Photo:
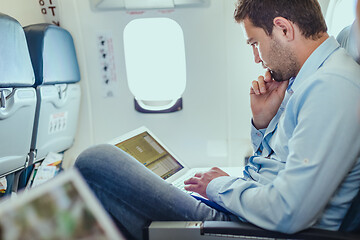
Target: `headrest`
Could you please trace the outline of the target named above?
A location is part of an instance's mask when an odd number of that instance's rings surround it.
[[[80,81],[80,74],[75,49],[73,39],[69,32],[62,28],[55,25],[47,24],[33,24],[35,25],[30,25],[24,28],[32,63],[35,74],[35,85],[63,83],[72,83]]]
[[[19,22],[11,17],[0,13],[0,82],[0,87],[11,87],[32,86],[34,83],[34,75],[29,54],[25,36],[23,29]]]
[[[349,55],[351,55],[355,61],[357,61],[360,65],[360,49],[358,49],[357,40],[360,40],[357,31],[357,26],[355,21],[352,25],[346,27],[338,34],[337,39],[341,47],[345,48]]]

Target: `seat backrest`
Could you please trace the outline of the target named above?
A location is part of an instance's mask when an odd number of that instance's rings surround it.
[[[357,43],[360,39],[360,33],[358,33],[358,27],[356,22],[355,22],[351,25],[346,27],[338,34],[337,39],[337,40],[342,48],[343,47],[354,59],[356,61],[360,64],[360,49],[358,49],[358,45]]]
[[[360,36],[356,20],[352,25],[346,27],[341,31],[337,37],[337,39],[341,47],[345,48],[345,49],[360,65],[360,52],[357,43],[360,39]],[[347,213],[344,218],[340,227],[339,231],[344,232],[360,233],[360,191],[359,191],[352,203]]]
[[[0,146],[0,176],[13,172],[25,166],[30,147],[36,104],[36,95],[35,91],[31,86],[34,84],[35,80],[24,32],[22,27],[18,21],[4,14],[0,14],[0,108],[0,128],[2,140]]]
[[[72,36],[67,30],[52,24],[35,24],[24,27],[32,63],[36,78],[35,82],[35,86],[50,84],[65,83],[75,83],[80,81],[80,73],[77,60],[75,48]]]
[[[34,75],[31,63],[25,36],[22,28],[18,21],[11,17],[7,15],[0,13],[0,29],[1,33],[0,38],[0,44],[1,61],[0,68],[0,87],[23,87],[32,86],[34,83]]]
[[[37,24],[24,27],[35,76],[35,84],[38,100],[32,141],[31,146],[31,151],[36,153],[35,162],[44,158],[50,152],[61,152],[69,148],[72,144],[75,138],[81,93],[79,84],[76,83],[80,81],[80,73],[75,50],[73,39],[70,33],[66,30],[60,27],[49,24]]]

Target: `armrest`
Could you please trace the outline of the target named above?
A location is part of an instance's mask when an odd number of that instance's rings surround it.
[[[295,234],[285,234],[277,232],[265,230],[248,223],[220,221],[207,221],[203,222],[199,221],[195,222],[181,221],[153,221],[148,227],[144,228],[143,235],[144,233],[144,239],[149,240],[166,240],[170,239],[175,240],[182,240],[186,239],[197,240],[228,240],[236,238],[237,239],[305,239],[328,240],[356,240],[360,239],[360,235],[346,233],[335,231],[331,231],[313,228],[305,230]]]
[[[351,240],[360,239],[360,236],[352,234],[326,230],[311,228],[300,232],[295,234],[285,234],[277,232],[265,230],[248,223],[231,222],[221,221],[205,221],[203,224],[202,234],[206,235],[217,236],[223,235],[236,236],[256,237],[271,238],[296,239],[316,239],[320,240],[322,239],[327,240],[336,239],[340,240],[342,239]]]

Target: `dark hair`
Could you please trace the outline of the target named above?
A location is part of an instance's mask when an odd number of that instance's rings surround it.
[[[327,27],[319,4],[317,0],[238,0],[235,12],[234,17],[237,22],[240,22],[247,18],[252,22],[254,26],[263,28],[269,37],[272,33],[274,24],[273,23],[274,18],[279,17],[283,17],[297,25],[302,33],[307,38],[318,39],[321,33],[327,32]]]

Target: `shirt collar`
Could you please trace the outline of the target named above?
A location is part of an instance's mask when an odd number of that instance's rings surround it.
[[[323,64],[332,53],[340,47],[339,43],[336,41],[334,37],[330,37],[322,43],[310,56],[306,61],[300,70],[297,76],[292,80],[291,79],[291,84],[289,84],[288,90],[291,90],[291,92],[295,91],[295,90],[303,81],[303,80],[307,78],[316,72]]]

